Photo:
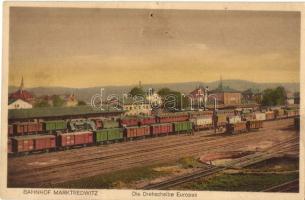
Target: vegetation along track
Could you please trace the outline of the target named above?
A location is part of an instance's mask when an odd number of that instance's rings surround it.
[[[279,185],[273,186],[266,189],[262,190],[262,192],[294,192],[298,191],[299,185],[299,179],[297,179],[283,183]]]
[[[193,173],[177,177],[164,181],[158,183],[152,184],[147,185],[140,189],[167,189],[171,187],[179,185],[201,178],[214,174],[218,173],[222,171],[231,167],[235,167],[235,164],[239,166],[240,162],[242,162],[246,161],[247,164],[244,164],[244,166],[250,165],[258,162],[262,160],[267,159],[266,155],[272,155],[276,154],[280,152],[282,153],[288,151],[292,148],[295,148],[296,140],[297,142],[298,137],[279,143],[264,150],[266,151],[257,153],[258,155],[255,154],[246,156],[239,159],[236,159],[231,162],[227,165],[225,166],[213,166],[208,169],[203,169],[196,171]],[[282,188],[284,187],[280,187],[278,188]],[[270,188],[273,189],[275,188]]]

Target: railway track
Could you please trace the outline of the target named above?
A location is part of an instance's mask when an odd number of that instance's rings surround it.
[[[262,190],[262,192],[295,192],[299,190],[299,179],[295,179],[295,180],[290,181],[274,186],[270,187],[266,189]]]
[[[205,169],[199,170],[191,174],[184,175],[158,183],[152,184],[147,185],[140,189],[150,190],[153,189],[167,189],[171,187],[183,184],[188,182],[214,174],[224,171],[226,169],[234,167],[243,161],[246,161],[247,164],[242,165],[244,166],[248,166],[266,159],[271,158],[269,157],[264,157],[267,155],[271,155],[275,153],[278,153],[278,151],[283,152],[287,152],[285,151],[290,150],[286,145],[292,142],[295,142],[297,138],[293,138],[293,139],[286,141],[283,142],[269,148],[263,153],[259,153],[259,155],[252,155],[246,156],[236,160],[233,160],[232,162],[225,166],[214,166],[209,169]],[[294,143],[290,146],[294,147]],[[260,157],[260,159],[256,158]]]
[[[153,156],[151,151],[148,151],[142,154],[137,154],[136,158],[132,156],[126,157],[115,157],[111,159],[111,163],[103,162],[95,162],[91,164],[88,162],[83,162],[77,165],[75,163],[71,165],[71,163],[67,164],[70,166],[62,165],[55,167],[46,167],[44,172],[40,170],[36,172],[30,169],[27,172],[23,171],[18,178],[20,184],[24,180],[28,180],[32,177],[38,177],[34,180],[35,184],[39,183],[47,182],[43,181],[39,182],[40,176],[42,180],[48,174],[52,174],[52,178],[47,181],[49,183],[52,179],[59,183],[59,179],[63,177],[62,172],[66,170],[65,176],[67,177],[68,174],[74,172],[80,172],[79,175],[84,175],[86,174],[79,171],[90,168],[91,170],[85,175],[93,175],[101,174],[101,171],[105,172],[110,169],[113,170],[115,160],[126,166],[132,167],[136,164],[140,165],[150,163],[150,164],[154,161],[167,161],[171,158],[177,159],[182,156],[186,156],[191,154],[196,155],[213,151],[217,149],[220,150],[228,150],[237,145],[241,145],[249,140],[245,140],[245,137],[252,139],[256,137],[250,134],[248,135],[243,135],[243,137],[236,140],[236,138],[231,138],[230,140],[226,140],[222,139],[224,143],[220,143],[220,141],[211,142],[208,146],[204,146],[205,144],[200,144],[196,146],[190,144],[189,146],[183,147],[183,151],[179,146],[174,149],[169,149],[165,147],[160,149]],[[175,150],[180,153],[178,154],[172,155]],[[119,165],[115,165],[116,169],[121,169]],[[58,177],[54,176],[57,171],[58,173]],[[77,176],[75,173],[71,177]],[[189,150],[191,146],[192,150]],[[137,161],[139,159],[142,161]]]
[[[60,174],[58,174],[59,176],[57,177],[53,175],[52,174],[51,178],[46,180],[44,176],[40,183],[39,180],[35,179],[34,185],[34,186],[38,184],[39,183],[43,185],[43,184],[50,183],[57,183],[61,182],[60,178],[64,182],[65,179],[79,178],[82,177],[92,176],[96,175],[101,174],[101,171],[106,172],[109,170],[111,171],[112,170],[113,172],[113,165],[108,166],[108,170],[107,168],[102,168],[98,165],[95,172],[92,166],[84,165],[84,167],[92,169],[86,173],[82,172],[78,174],[72,173],[71,173],[70,177]],[[161,158],[156,157],[149,160],[143,160],[135,162],[126,163],[125,165],[123,164],[122,166],[116,165],[117,170],[118,169],[121,169],[139,166],[143,166],[144,163],[144,166],[148,162],[151,164],[160,162],[160,160],[164,160],[164,161],[168,159],[168,157],[167,155]],[[228,151],[231,148],[233,147],[226,144],[222,145],[225,146],[226,146]],[[77,169],[79,169],[77,172],[81,170],[78,165]],[[127,161],[131,159],[125,158]],[[185,153],[185,155],[190,155],[187,153]],[[37,175],[33,175],[32,178],[33,176],[37,177]],[[176,160],[179,157],[175,157]],[[69,172],[72,172],[70,168]],[[105,165],[102,167],[106,167]],[[225,150],[227,149],[222,149]]]

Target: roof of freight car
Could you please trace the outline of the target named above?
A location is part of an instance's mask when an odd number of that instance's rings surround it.
[[[126,129],[137,128],[141,128],[150,127],[148,125],[145,125],[141,126],[133,126],[125,127]]]
[[[189,112],[170,112],[166,113],[161,113],[156,116],[160,117],[175,116],[188,115],[189,115]]]
[[[158,123],[156,124],[152,124],[149,126],[154,126],[167,125],[171,125],[171,123]]]
[[[80,135],[84,134],[93,133],[92,131],[82,131],[80,132],[76,132],[62,133],[59,135],[66,135],[64,136],[71,135]]]
[[[49,138],[53,138],[56,136],[52,135],[27,135],[25,136],[21,136],[13,137],[13,139],[17,140],[21,140],[34,139]]]
[[[123,111],[111,109],[100,110],[94,109],[90,106],[79,106],[75,107],[44,107],[40,108],[24,109],[13,109],[8,111],[8,118],[11,119],[22,119],[33,118],[54,117],[67,116],[80,115],[106,113],[122,113]]]

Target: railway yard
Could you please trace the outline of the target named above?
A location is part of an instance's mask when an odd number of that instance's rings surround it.
[[[187,134],[177,134],[143,139],[103,145],[91,146],[41,154],[33,154],[26,156],[8,157],[8,187],[50,187],[73,188],[117,188],[150,189],[226,190],[235,190],[234,188],[216,187],[214,183],[226,176],[234,179],[244,176],[261,176],[263,181],[265,176],[274,177],[273,181],[265,180],[265,185],[256,188],[260,191],[279,191],[294,192],[298,191],[298,171],[299,137],[298,131],[294,127],[294,118],[288,118],[264,122],[263,128],[250,132],[235,134],[216,133],[212,130],[199,131],[191,135]],[[267,162],[277,159],[285,163],[272,166]],[[251,190],[251,182],[245,183],[240,183],[247,186],[243,190]],[[269,167],[254,166],[265,162]],[[264,168],[259,172],[260,167]]]

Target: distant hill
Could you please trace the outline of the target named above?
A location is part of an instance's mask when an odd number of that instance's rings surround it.
[[[61,95],[74,93],[78,99],[83,100],[89,102],[91,98],[94,94],[100,93],[101,87],[105,88],[104,89],[103,95],[107,96],[113,94],[121,96],[125,93],[128,93],[132,87],[136,85],[131,85],[127,86],[106,86],[85,88],[77,88],[55,87],[43,87],[27,88],[25,89],[33,93],[37,96],[46,95],[51,95],[56,94]],[[223,85],[228,86],[234,89],[241,91],[251,88],[256,88],[262,91],[263,90],[269,88],[274,88],[278,86],[283,86],[287,90],[292,91],[290,92],[295,92],[300,90],[300,83],[258,83],[249,81],[241,80],[223,80]],[[200,82],[194,82],[176,83],[154,84],[143,84],[143,88],[153,88],[157,90],[164,87],[167,87],[173,90],[176,90],[187,94],[193,90],[200,85],[207,86],[211,89],[215,88],[219,85],[219,81],[214,81],[212,82],[206,82],[208,83]],[[9,86],[9,93],[16,91],[19,87]]]

